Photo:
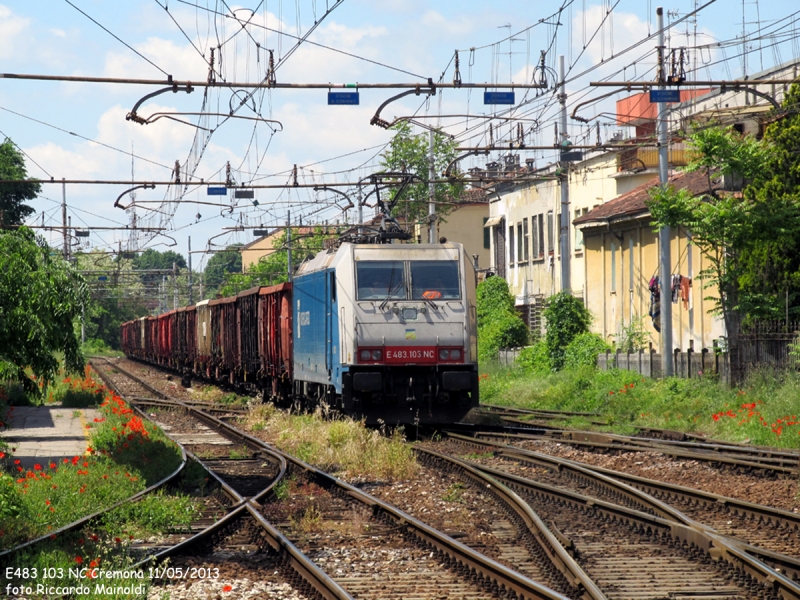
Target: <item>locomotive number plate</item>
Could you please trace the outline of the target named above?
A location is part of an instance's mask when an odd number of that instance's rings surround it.
[[[436,347],[419,347],[397,346],[387,346],[385,349],[385,363],[406,363],[410,362],[419,363],[432,363],[436,362]]]

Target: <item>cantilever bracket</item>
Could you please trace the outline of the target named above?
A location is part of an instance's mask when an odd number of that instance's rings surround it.
[[[114,204],[114,207],[124,209],[122,210],[127,210],[132,205],[123,206],[119,203],[122,197],[131,192],[137,189],[155,189],[155,184],[141,184],[133,187],[125,191],[119,195]]]

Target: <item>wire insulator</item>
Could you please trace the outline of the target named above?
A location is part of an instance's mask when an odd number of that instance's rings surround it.
[[[461,86],[462,82],[459,66],[460,65],[459,60],[459,54],[457,49],[455,52],[454,66],[455,64],[454,73],[453,84],[456,86]]]
[[[273,50],[268,50],[269,54],[269,59],[267,75],[267,83],[271,86],[276,84],[276,79],[274,59],[274,55]]]

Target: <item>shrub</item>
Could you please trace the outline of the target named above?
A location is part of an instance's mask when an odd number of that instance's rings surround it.
[[[528,331],[526,325],[514,310],[514,298],[510,293],[506,281],[499,277],[491,277],[482,282],[477,289],[477,302],[479,357],[482,361],[494,359],[499,349],[504,348],[525,346],[528,339]]]
[[[516,364],[525,369],[537,373],[545,373],[551,371],[552,367],[547,346],[545,340],[541,340],[533,345],[522,349],[517,359]]]
[[[567,292],[561,292],[551,297],[543,314],[546,320],[546,341],[553,369],[560,371],[564,366],[566,348],[577,335],[588,332],[591,321],[591,316],[588,310],[584,307],[582,302]]]
[[[589,366],[596,367],[597,363],[597,358],[599,354],[611,349],[611,346],[599,335],[591,333],[583,333],[574,337],[564,350],[564,368],[574,368],[585,365]]]
[[[509,291],[507,282],[502,277],[489,277],[479,284],[476,291],[476,306],[478,323],[479,327],[487,324],[494,318],[507,312],[514,313],[514,299]]]
[[[499,349],[524,346],[527,342],[528,332],[526,325],[515,313],[505,313],[497,317],[490,323],[480,328],[478,332],[479,342],[479,355],[481,360],[490,360],[496,357]]]

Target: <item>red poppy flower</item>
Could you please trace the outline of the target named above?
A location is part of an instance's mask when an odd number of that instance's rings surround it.
[[[117,543],[121,543],[122,540],[119,537],[115,537],[115,542]]]
[[[14,462],[14,464],[19,465],[21,463],[20,459],[15,459]]]
[[[0,451],[0,459],[5,458],[6,454],[5,453]]]
[[[232,591],[232,586],[230,585],[225,585],[222,591],[224,592],[228,592]]]
[[[34,463],[34,468],[36,471],[40,471],[42,470],[42,466],[40,464],[36,463],[35,465]]]
[[[77,564],[82,564],[83,562],[83,558],[80,556],[76,556],[74,560]]]
[[[52,462],[48,464],[51,469],[56,469],[57,466],[56,463]]]

